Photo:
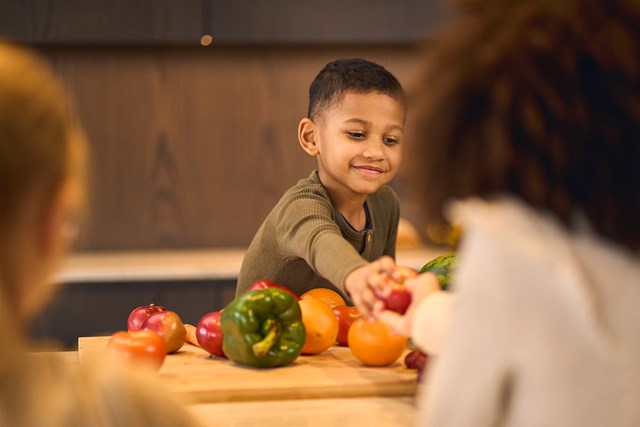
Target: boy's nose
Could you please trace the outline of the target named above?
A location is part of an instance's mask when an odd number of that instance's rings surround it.
[[[364,158],[379,159],[384,157],[384,149],[383,151],[384,146],[383,141],[375,139],[369,139],[364,146],[363,154]]]

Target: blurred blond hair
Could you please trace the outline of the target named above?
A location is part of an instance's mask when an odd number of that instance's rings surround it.
[[[21,311],[25,294],[32,298],[43,292],[42,304],[53,285],[44,283],[22,283],[21,278],[30,276],[15,274],[16,270],[30,264],[21,262],[14,250],[22,237],[15,227],[26,206],[39,209],[35,216],[46,216],[60,194],[72,184],[73,190],[82,194],[85,180],[86,154],[85,139],[65,91],[44,62],[23,48],[0,42],[0,385],[0,426],[79,426],[188,426],[194,424],[185,408],[164,390],[155,374],[142,370],[135,370],[113,359],[80,364],[66,363],[53,354],[37,355],[29,352],[26,335],[27,319]],[[24,287],[34,288],[36,292],[24,293]],[[39,200],[34,204],[27,203],[34,198]]]

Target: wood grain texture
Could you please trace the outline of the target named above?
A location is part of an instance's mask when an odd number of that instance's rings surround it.
[[[53,0],[0,0],[0,35],[25,43],[35,43],[45,45],[77,45],[90,44],[94,45],[169,44],[198,44],[202,33],[202,0]]]
[[[323,398],[380,396],[414,396],[417,389],[417,372],[404,367],[402,358],[387,367],[366,367],[356,359],[348,348],[335,346],[318,355],[298,357],[291,365],[272,369],[260,369],[244,367],[222,358],[212,357],[204,350],[186,343],[179,352],[168,356],[159,372],[160,376],[170,390],[180,394],[193,403],[200,403]],[[109,337],[80,337],[78,343],[79,361],[103,352]]]
[[[40,48],[71,91],[90,140],[92,152],[90,210],[76,246],[76,250],[107,250],[246,246],[267,214],[284,192],[315,167],[315,161],[304,153],[297,143],[297,123],[306,114],[308,86],[317,73],[328,62],[339,57],[363,57],[383,64],[408,86],[422,57],[416,47],[226,47],[206,48]],[[403,211],[410,213],[411,204],[404,202]]]
[[[176,45],[193,46],[198,44],[203,33],[212,35],[216,44],[231,45],[304,44],[387,44],[410,43],[423,40],[451,16],[451,12],[440,0],[404,0],[393,2],[386,0],[325,0],[321,2],[293,0],[134,0],[0,0],[0,35],[19,41],[42,45],[75,46],[83,45],[156,46]]]
[[[452,16],[452,11],[440,0],[403,0],[392,2],[385,0],[325,0],[320,2],[293,0],[248,0],[231,2],[224,0],[209,0],[211,4],[211,23],[212,33],[217,43],[226,44],[310,44],[345,43],[349,44],[384,45],[402,43],[411,43],[425,39]]]
[[[325,427],[329,426],[352,427],[372,426],[379,427],[404,427],[418,425],[418,411],[414,397],[357,397],[351,398],[306,399],[270,401],[228,402],[190,405],[189,409],[204,425],[222,427],[280,427],[285,426],[294,427]]]

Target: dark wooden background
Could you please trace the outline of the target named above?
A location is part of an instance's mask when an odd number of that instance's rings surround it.
[[[306,114],[307,92],[311,80],[328,61],[343,57],[363,57],[383,64],[408,87],[421,60],[420,43],[446,16],[436,1],[333,0],[329,1],[279,0],[268,1],[172,0],[35,0],[1,1],[0,34],[30,45],[44,54],[71,91],[92,146],[90,209],[75,249],[80,250],[162,249],[247,246],[264,217],[286,189],[310,172],[316,163],[299,148],[296,135],[298,121]],[[403,215],[416,222],[421,222],[410,201],[402,199]],[[201,34],[213,34],[213,45],[200,46]]]
[[[71,89],[91,142],[93,158],[90,212],[78,243],[80,249],[135,249],[247,245],[263,219],[286,189],[310,173],[316,161],[304,153],[297,143],[297,123],[306,113],[308,85],[322,66],[334,58],[361,56],[384,64],[403,81],[408,81],[418,57],[413,47],[395,46],[374,48],[320,47],[118,48],[114,49],[50,48],[45,50],[59,74]]]
[[[326,63],[336,58],[361,57],[383,64],[408,88],[422,61],[422,44],[450,14],[435,0],[0,0],[0,36],[31,46],[47,58],[72,95],[89,138],[92,153],[89,209],[75,251],[232,247],[247,246],[263,219],[288,187],[309,174],[316,163],[297,146],[297,123],[306,114],[308,85]],[[186,322],[196,323],[204,313],[222,308],[234,297],[234,280],[212,281],[197,280],[176,282],[74,283],[64,287],[31,326],[33,337],[51,339],[73,349],[78,336],[108,334],[125,327],[126,316],[133,307],[154,302],[177,311]],[[421,229],[421,216],[397,179],[394,185],[400,194],[402,214]],[[212,35],[213,43],[207,47],[200,44],[202,35]],[[410,156],[411,141],[407,141],[407,152]]]

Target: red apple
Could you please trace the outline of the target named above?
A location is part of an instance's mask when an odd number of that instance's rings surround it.
[[[404,287],[403,283],[408,279],[418,276],[419,273],[412,269],[411,268],[399,266],[395,271],[393,279],[389,278],[388,288],[391,288],[383,291],[379,290],[375,291],[376,296],[384,302],[386,309],[396,312],[400,314],[404,314],[411,302],[411,293]]]
[[[395,285],[391,285],[391,290],[387,294],[377,291],[375,293],[377,297],[383,301],[385,305],[385,309],[396,312],[400,314],[404,314],[411,302],[411,293],[402,285],[393,284]]]
[[[148,304],[150,305],[140,306],[131,311],[128,317],[127,324],[128,331],[134,331],[141,330],[143,323],[154,313],[165,311],[168,311],[165,307],[152,304]]]
[[[249,288],[249,291],[257,290],[274,287],[282,289],[286,291],[290,294],[298,301],[300,301],[300,297],[298,296],[289,289],[283,286],[276,284],[276,283],[269,280],[260,280],[256,282]]]
[[[222,311],[207,313],[201,318],[196,327],[196,337],[199,344],[202,348],[211,354],[220,357],[226,357],[222,349],[223,337],[223,333],[220,326],[220,318]]]
[[[339,327],[338,334],[336,339],[337,343],[341,346],[348,346],[348,332],[351,325],[355,320],[362,315],[356,307],[343,305],[341,306],[336,306],[332,309],[337,318],[339,323]]]
[[[183,346],[186,341],[186,329],[181,319],[178,314],[169,310],[153,313],[142,325],[142,330],[149,330],[154,332],[161,336],[164,340],[167,348],[167,353],[173,353],[177,351]]]

